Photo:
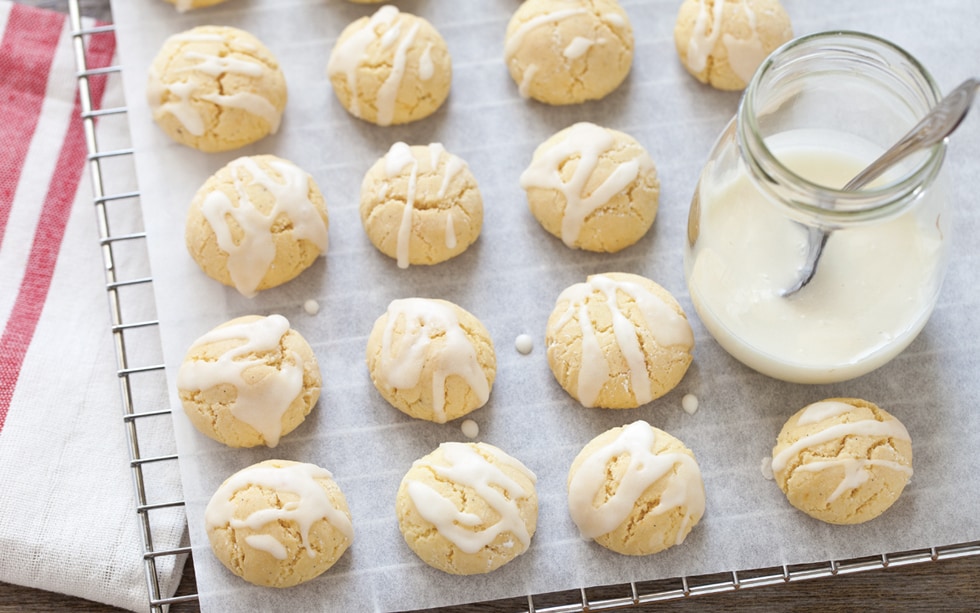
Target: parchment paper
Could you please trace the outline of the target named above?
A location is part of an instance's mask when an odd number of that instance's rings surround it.
[[[616,92],[599,102],[557,109],[521,99],[503,64],[503,35],[515,0],[405,0],[397,5],[430,20],[447,39],[455,67],[452,95],[434,117],[406,127],[378,128],[350,117],[335,100],[324,71],[329,52],[343,26],[377,8],[332,0],[239,0],[182,15],[160,0],[120,0],[114,6],[167,369],[171,381],[192,340],[228,318],[250,313],[282,313],[310,340],[320,360],[325,386],[318,406],[304,424],[273,449],[227,449],[192,429],[171,390],[190,533],[202,606],[206,610],[384,610],[418,608],[607,584],[863,556],[980,539],[980,473],[976,469],[980,446],[977,260],[980,118],[970,116],[952,139],[947,163],[954,182],[954,257],[935,315],[912,346],[883,369],[851,382],[824,386],[790,385],[756,374],[729,357],[704,330],[690,303],[683,278],[682,251],[689,198],[712,142],[735,111],[740,94],[718,92],[696,82],[679,65],[671,37],[679,1],[623,0],[635,30],[636,50],[631,76]],[[413,296],[450,299],[477,315],[490,330],[497,348],[498,376],[488,405],[471,415],[480,425],[479,439],[502,447],[537,472],[540,507],[539,528],[527,553],[489,576],[447,576],[421,563],[401,540],[394,511],[396,488],[411,462],[447,440],[465,440],[458,422],[441,425],[412,420],[386,404],[373,388],[363,359],[367,332],[392,299]],[[545,322],[559,291],[592,273],[629,271],[653,278],[676,295],[693,323],[697,342],[694,365],[674,392],[635,411],[608,411],[583,409],[559,388],[548,369],[543,344]],[[184,215],[193,194],[209,175],[240,154],[275,153],[309,170],[326,195],[330,219],[330,252],[297,280],[249,300],[205,277],[185,252]],[[337,565],[320,578],[287,591],[253,587],[230,574],[212,557],[204,531],[203,509],[214,490],[231,473],[255,462],[274,457],[312,462],[332,470],[349,501],[356,531],[355,543]],[[648,558],[621,557],[579,537],[566,509],[564,481],[572,459],[586,442],[602,431],[642,418],[680,437],[697,454],[707,490],[707,515],[682,545]],[[759,469],[785,419],[804,405],[831,396],[858,396],[877,402],[903,420],[913,437],[915,477],[895,506],[875,521],[855,527],[828,526],[795,511]],[[253,31],[278,56],[291,91],[281,133],[240,151],[210,156],[173,143],[153,124],[143,97],[148,64],[167,35],[209,22]],[[659,217],[646,238],[617,255],[571,251],[543,231],[530,215],[517,179],[540,141],[580,119],[630,132],[656,160],[662,184]],[[463,255],[442,265],[401,270],[368,243],[357,214],[360,182],[369,166],[399,139],[415,145],[438,141],[468,162],[479,182],[486,207],[481,239]],[[840,3],[829,0],[784,0],[798,35],[832,29],[862,30],[893,40],[918,57],[946,90],[980,71],[980,12],[971,0]],[[527,357],[515,352],[514,339],[524,332],[534,337],[535,349]],[[693,416],[681,410],[681,397],[695,393],[702,405]],[[312,297],[322,306],[312,317],[301,306]]]

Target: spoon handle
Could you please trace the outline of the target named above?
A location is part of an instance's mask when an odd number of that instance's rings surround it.
[[[841,191],[855,191],[877,178],[895,163],[911,153],[934,145],[940,142],[956,129],[965,117],[974,99],[980,80],[969,78],[952,91],[925,117],[908,132],[906,136],[854,177],[843,187]]]

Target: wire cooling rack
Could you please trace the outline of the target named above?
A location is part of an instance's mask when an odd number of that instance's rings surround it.
[[[191,556],[191,547],[156,549],[153,540],[153,511],[184,506],[184,500],[150,502],[147,492],[147,466],[178,461],[177,454],[144,456],[141,451],[139,428],[143,420],[170,416],[170,409],[138,410],[133,396],[138,377],[148,375],[165,378],[163,363],[132,364],[127,349],[127,336],[137,330],[156,330],[160,323],[154,319],[128,321],[124,316],[125,288],[143,286],[152,289],[152,276],[127,276],[120,272],[119,245],[136,245],[145,258],[145,231],[113,233],[111,208],[117,206],[138,206],[140,195],[137,190],[107,193],[103,166],[109,158],[133,157],[132,148],[101,150],[96,135],[96,118],[127,114],[126,107],[94,108],[89,81],[90,77],[121,73],[119,65],[88,70],[85,41],[88,37],[114,34],[114,25],[83,28],[79,0],[68,0],[84,129],[93,196],[103,260],[113,339],[115,346],[123,412],[122,425],[126,430],[134,488],[137,502],[135,510],[141,528],[143,561],[149,594],[149,610],[158,613],[173,605],[199,602],[197,593],[170,597],[162,593],[157,563],[161,558]],[[649,582],[639,582],[546,595],[527,595],[525,607],[517,607],[530,613],[571,613],[627,609],[653,603],[838,576],[910,565],[976,556],[980,556],[979,541],[863,558],[738,571]]]

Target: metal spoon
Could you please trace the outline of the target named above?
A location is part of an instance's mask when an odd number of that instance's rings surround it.
[[[980,80],[971,78],[960,85],[938,103],[930,112],[893,146],[848,182],[840,191],[857,191],[878,177],[900,160],[912,153],[938,144],[958,127],[971,107],[977,90],[980,85]],[[816,267],[829,237],[831,231],[816,227],[808,226],[806,261],[801,268],[800,277],[796,284],[780,293],[782,297],[792,296],[810,282],[816,271]]]

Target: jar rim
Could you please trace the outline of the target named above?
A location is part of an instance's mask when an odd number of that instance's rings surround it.
[[[810,50],[819,51],[829,42],[839,43],[856,42],[893,53],[911,68],[902,74],[912,77],[926,96],[929,109],[935,106],[942,97],[942,92],[932,75],[917,59],[902,47],[884,38],[863,32],[846,30],[832,30],[797,37],[780,46],[765,59],[750,81],[740,101],[737,116],[739,146],[744,149],[748,146],[753,173],[761,173],[770,183],[796,186],[798,195],[810,197],[791,198],[788,202],[803,212],[828,220],[844,222],[857,217],[886,215],[921,191],[921,187],[930,183],[938,173],[945,155],[946,140],[925,150],[926,154],[909,170],[896,179],[856,191],[846,191],[817,183],[803,177],[789,168],[770,150],[761,133],[756,107],[760,87],[772,71],[784,65],[786,60],[795,61],[795,52]],[[826,203],[834,203],[830,209]]]

